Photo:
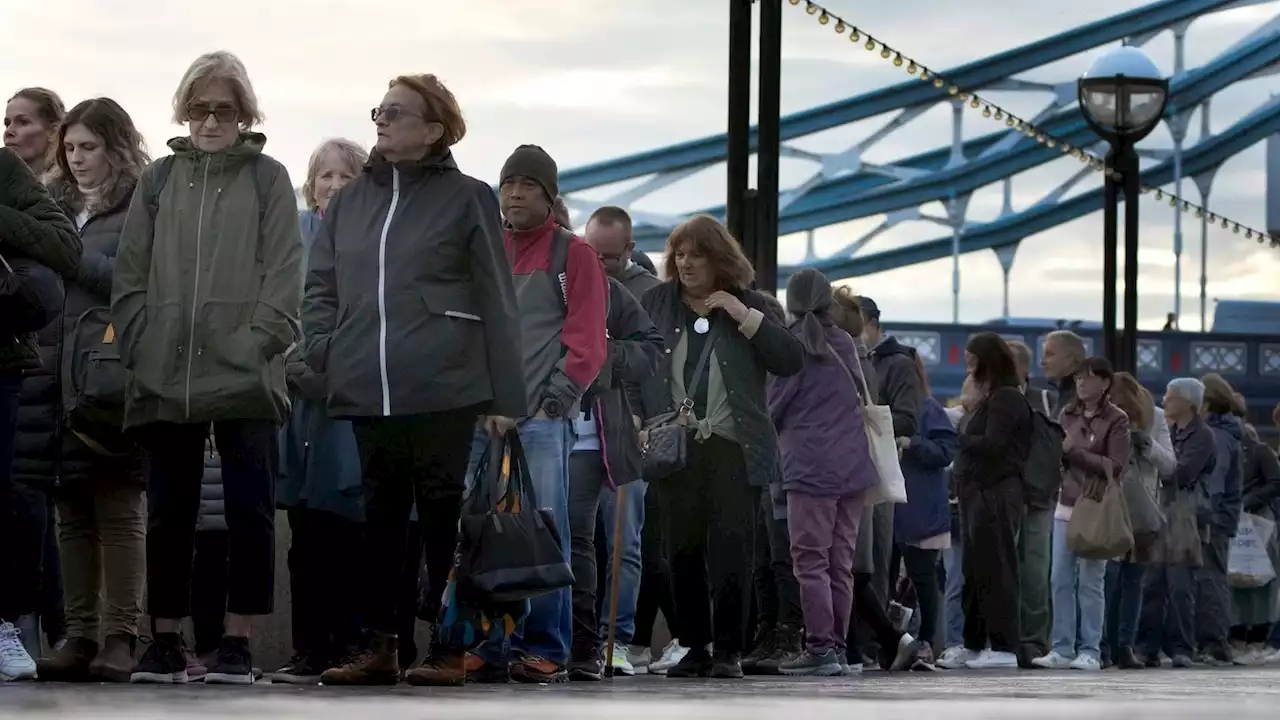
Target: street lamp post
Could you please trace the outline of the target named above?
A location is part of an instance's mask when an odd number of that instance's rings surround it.
[[[1163,116],[1168,98],[1168,81],[1149,57],[1136,47],[1123,46],[1108,52],[1098,59],[1078,82],[1078,100],[1086,121],[1111,146],[1106,156],[1104,227],[1104,289],[1103,338],[1106,357],[1120,370],[1135,372],[1137,364],[1137,295],[1140,175],[1139,161],[1135,145],[1153,131]],[[1123,339],[1117,343],[1116,313],[1117,277],[1116,257],[1117,247],[1118,200],[1122,192],[1125,197],[1125,278]]]

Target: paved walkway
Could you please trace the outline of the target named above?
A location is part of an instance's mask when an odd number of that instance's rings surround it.
[[[574,684],[551,687],[517,686],[469,686],[464,689],[421,689],[402,686],[392,689],[301,688],[263,684],[250,688],[190,686],[183,687],[10,684],[0,686],[0,718],[58,719],[84,717],[137,720],[183,720],[189,718],[234,718],[238,720],[426,720],[601,720],[718,720],[814,720],[863,716],[880,720],[932,718],[998,720],[1079,720],[1091,717],[1248,720],[1280,717],[1280,669],[1231,669],[1086,673],[1010,673],[866,674],[860,677],[820,680],[679,681],[646,676],[596,684]]]

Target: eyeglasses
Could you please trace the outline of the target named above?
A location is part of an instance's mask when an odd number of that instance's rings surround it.
[[[598,253],[598,257],[602,262],[607,263],[621,262],[627,253],[608,254],[606,253]]]
[[[224,105],[212,106],[194,103],[187,106],[187,116],[190,121],[201,123],[206,122],[209,116],[213,115],[220,124],[227,124],[235,121],[238,117],[238,109],[232,106]]]
[[[391,105],[386,107],[376,107],[371,109],[370,114],[371,120],[376,122],[381,118],[385,118],[388,123],[393,122],[402,117],[413,117],[420,118],[425,120],[425,116],[408,111],[397,105]]]

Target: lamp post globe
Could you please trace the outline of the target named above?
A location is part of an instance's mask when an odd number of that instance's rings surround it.
[[[1123,46],[1114,49],[1099,57],[1078,81],[1078,98],[1082,113],[1088,123],[1101,137],[1114,145],[1120,143],[1131,145],[1146,137],[1158,124],[1163,116],[1168,100],[1168,81],[1146,53],[1134,46]]]

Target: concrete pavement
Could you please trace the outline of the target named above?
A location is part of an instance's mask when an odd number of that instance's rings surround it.
[[[998,720],[1080,720],[1094,716],[1172,720],[1183,718],[1273,719],[1280,716],[1280,669],[1155,670],[1087,674],[1074,672],[942,673],[869,673],[853,678],[799,680],[685,681],[643,676],[595,684],[550,686],[469,686],[463,689],[286,687],[264,684],[248,688],[196,685],[176,687],[139,686],[8,684],[0,686],[0,718],[100,718],[142,720],[231,717],[241,720],[363,720],[453,719],[482,720],[644,720],[813,720],[854,717],[853,713],[885,720],[930,718]]]

